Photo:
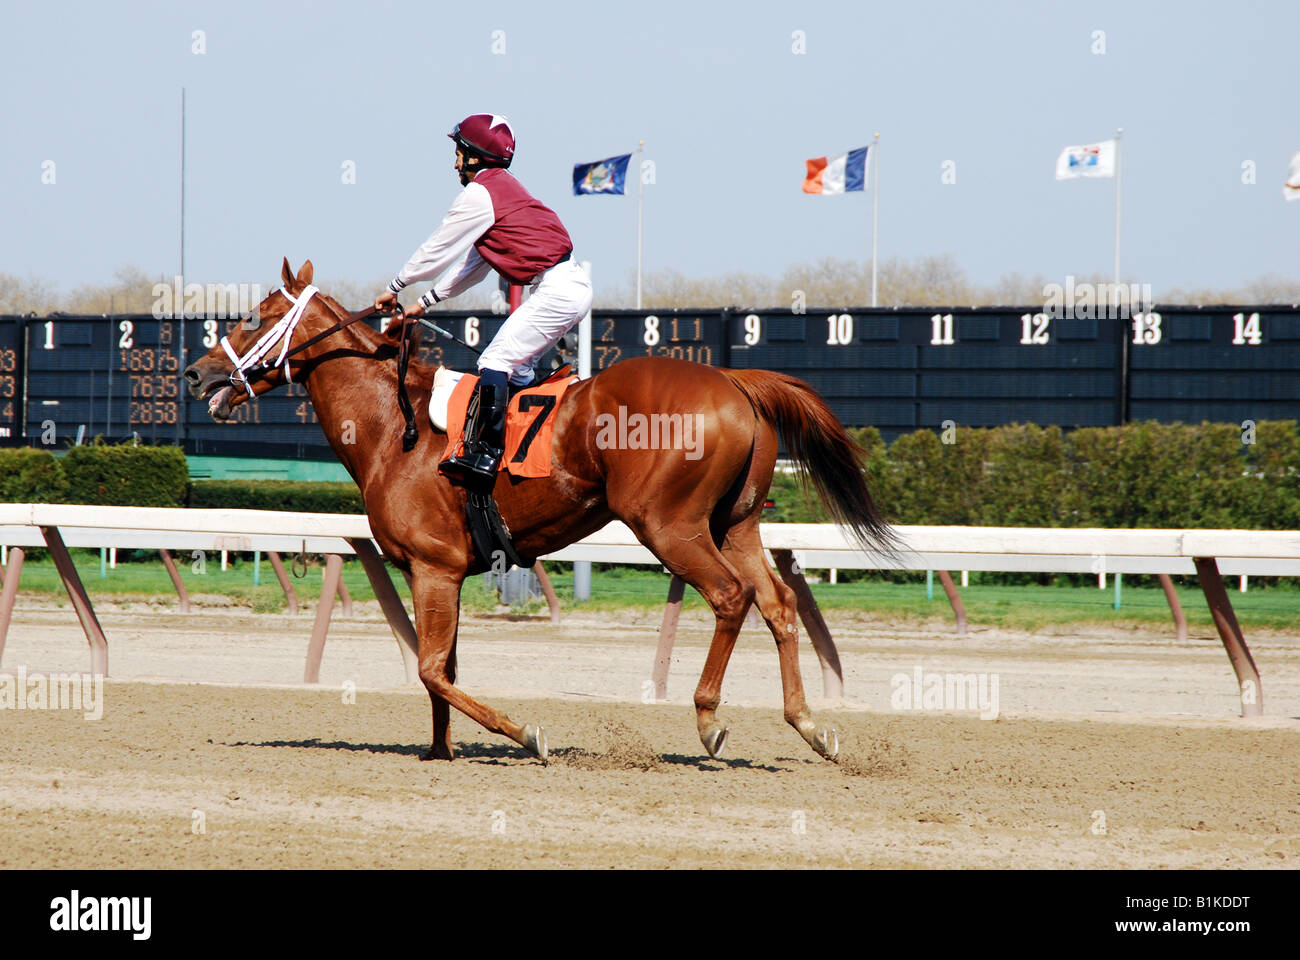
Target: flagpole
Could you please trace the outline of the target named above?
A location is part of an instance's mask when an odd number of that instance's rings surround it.
[[[877,131],[874,136],[871,152],[871,158],[873,173],[872,248],[872,307],[877,307],[877,302],[878,224],[879,175],[878,170],[879,161],[878,156],[879,134]]]
[[[637,154],[637,166],[636,173],[638,184],[637,224],[637,264],[636,287],[636,309],[642,309],[642,277],[643,255],[643,216],[644,182],[641,171],[644,140],[639,140]]]
[[[1120,238],[1121,216],[1121,162],[1120,151],[1123,128],[1117,128],[1115,143],[1115,179],[1116,183],[1115,196],[1115,225],[1114,248],[1114,283],[1117,291],[1120,283]]]
[[[179,315],[178,364],[180,370],[184,370],[188,364],[186,349],[184,306],[185,246],[185,190],[186,158],[186,108],[185,89],[182,85],[181,94],[180,180],[180,216],[179,259],[180,277],[178,286],[182,301],[179,305],[173,304],[173,317]],[[178,415],[175,430],[175,438],[179,444],[184,438],[184,416]]]
[[[181,88],[180,159],[180,230],[179,259],[180,275],[182,279],[182,294],[185,269],[185,157],[186,145],[185,140],[186,128],[186,120],[185,87]]]

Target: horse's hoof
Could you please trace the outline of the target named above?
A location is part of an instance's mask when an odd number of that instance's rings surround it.
[[[420,758],[422,761],[443,760],[454,760],[454,752],[451,748],[444,746],[433,746],[422,754]]]
[[[819,755],[826,759],[835,761],[839,753],[839,742],[837,729],[832,725],[818,726],[812,717],[805,713],[795,718],[790,721],[805,740]]]
[[[728,733],[728,728],[720,723],[716,723],[701,734],[701,740],[711,758],[716,759],[721,756]]]
[[[809,742],[815,751],[824,758],[833,761],[837,760],[839,749],[838,731],[834,726],[826,726],[818,729]]]
[[[523,733],[522,745],[532,752],[540,759],[546,760],[548,756],[548,749],[546,737],[542,728],[535,724],[526,724]]]

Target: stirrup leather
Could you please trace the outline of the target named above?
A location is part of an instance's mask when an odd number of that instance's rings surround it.
[[[468,409],[463,441],[463,454],[450,456],[441,466],[449,470],[493,482],[504,454],[504,421],[507,396],[496,397],[497,390],[490,391],[488,404],[484,405],[481,381],[476,387]],[[502,421],[499,431],[492,429],[491,423],[495,420]]]

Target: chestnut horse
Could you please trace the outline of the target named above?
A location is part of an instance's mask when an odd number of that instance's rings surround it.
[[[892,537],[865,484],[862,453],[817,394],[800,380],[773,372],[721,370],[672,358],[632,358],[570,387],[555,413],[551,476],[520,481],[501,472],[493,492],[520,555],[542,556],[585,537],[617,517],[672,572],[693,586],[710,605],[717,623],[694,699],[699,737],[711,757],[720,755],[728,730],[716,716],[725,669],[750,604],[755,602],[777,642],[786,719],[821,757],[836,759],[839,736],[833,727],[816,722],[807,705],[798,663],[795,593],[767,566],[758,524],[777,458],[778,436],[815,486],[831,514],[865,545],[888,550]],[[311,287],[313,268],[308,260],[294,277],[285,259],[282,287],[263,300],[253,315],[184,372],[193,396],[207,399],[214,419],[227,420],[238,405],[285,382],[285,372],[305,387],[327,441],[360,487],[374,537],[391,563],[406,575],[413,595],[420,676],[432,700],[433,741],[426,759],[452,759],[448,705],[544,758],[548,747],[539,725],[519,723],[455,687],[460,590],[467,576],[485,569],[474,553],[465,517],[466,489],[437,470],[448,436],[430,425],[427,409],[433,370],[413,362],[407,379],[421,433],[413,451],[402,453],[403,418],[398,409],[394,339],[357,322],[288,357],[248,370],[245,382],[232,357],[244,358],[279,324],[288,327],[283,343],[271,343],[262,353],[301,344],[349,316],[338,303]],[[617,416],[621,406],[628,413],[694,416],[702,431],[693,450],[625,449],[598,437],[598,415]]]

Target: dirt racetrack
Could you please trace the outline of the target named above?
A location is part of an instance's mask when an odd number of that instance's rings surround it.
[[[1266,717],[1242,721],[1226,656],[1213,636],[1177,644],[1156,632],[1023,634],[978,630],[962,641],[946,631],[843,616],[830,618],[845,664],[846,700],[820,702],[821,675],[805,641],[804,676],[816,710],[841,730],[841,763],[820,761],[781,719],[775,651],[767,633],[746,628],[731,664],[720,713],[732,729],[723,760],[708,760],[696,736],[690,698],[709,637],[702,620],[685,616],[665,704],[640,702],[654,650],[656,615],[571,618],[562,626],[479,617],[461,625],[461,684],[516,718],[544,724],[553,754],[546,764],[454,713],[455,762],[419,762],[431,732],[427,696],[404,685],[393,639],[372,609],[334,623],[319,687],[299,684],[311,618],[212,610],[186,616],[139,606],[99,611],[111,644],[102,720],[70,710],[0,710],[0,867],[1068,867],[1296,867],[1300,860],[1300,649],[1294,637],[1248,635],[1263,677]],[[0,674],[85,670],[87,650],[71,610],[28,600],[17,609]],[[982,721],[973,710],[897,710],[891,703],[892,678],[923,671],[990,672],[1000,678],[1000,716]]]

